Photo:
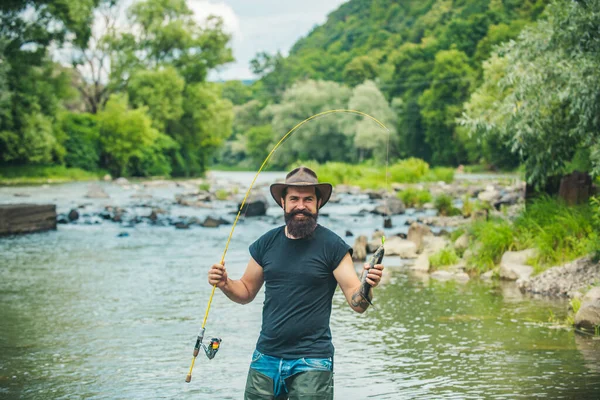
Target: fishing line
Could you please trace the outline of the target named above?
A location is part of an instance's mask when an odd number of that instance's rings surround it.
[[[387,132],[387,157],[389,157],[389,148],[390,130],[380,121],[369,114],[359,111],[347,109],[336,109],[322,112],[307,118],[296,125],[282,137],[272,149],[263,162],[254,177],[241,203],[227,240],[221,259],[220,264],[224,266],[225,257],[229,247],[233,233],[247,200],[258,177],[275,152],[288,137],[303,125],[310,121],[330,114],[339,113],[345,113],[359,115],[371,119]],[[192,373],[196,358],[201,348],[204,350],[208,358],[212,359],[218,350],[221,340],[217,338],[212,338],[209,347],[202,343],[205,331],[205,327],[216,288],[216,285],[213,285],[206,309],[202,325],[194,348],[193,357],[189,371],[186,377],[186,382],[190,382],[192,377]],[[388,158],[386,161],[385,178],[387,187],[388,183]],[[385,210],[389,212],[387,205]]]

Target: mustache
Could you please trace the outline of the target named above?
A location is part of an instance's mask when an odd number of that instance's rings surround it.
[[[290,212],[287,214],[291,217],[295,216],[296,215],[301,215],[299,214],[309,217],[315,217],[315,214],[312,213],[306,210],[294,210]]]

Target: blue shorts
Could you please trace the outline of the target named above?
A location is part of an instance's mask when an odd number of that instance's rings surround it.
[[[303,398],[333,399],[333,358],[312,358],[284,359],[263,354],[256,349],[253,354],[246,386],[245,399],[289,398],[294,398],[299,395]]]

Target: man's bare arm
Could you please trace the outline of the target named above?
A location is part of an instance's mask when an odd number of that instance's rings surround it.
[[[357,312],[362,313],[369,307],[369,303],[360,293],[360,289],[361,283],[356,273],[352,259],[350,254],[346,254],[338,266],[334,271],[334,276],[343,292],[350,307]],[[367,282],[373,287],[377,286],[382,276],[383,265],[378,264],[370,271],[367,277]],[[369,302],[372,298],[372,290],[369,291]]]
[[[233,280],[229,278],[224,265],[218,264],[214,264],[208,272],[208,280],[209,284],[217,286],[228,298],[237,303],[242,304],[246,304],[252,301],[264,283],[263,268],[252,258],[251,258],[242,277],[238,280]]]

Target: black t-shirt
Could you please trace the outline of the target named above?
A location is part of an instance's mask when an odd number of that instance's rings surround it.
[[[332,357],[334,350],[331,340],[331,332],[329,326],[333,295],[337,285],[333,272],[347,253],[353,250],[338,235],[318,224],[310,238],[292,239],[285,236],[284,226],[271,230],[252,243],[249,249],[252,258],[263,268],[265,287],[265,297],[262,319],[262,328],[257,344],[257,350],[268,355],[284,358],[323,358]]]

